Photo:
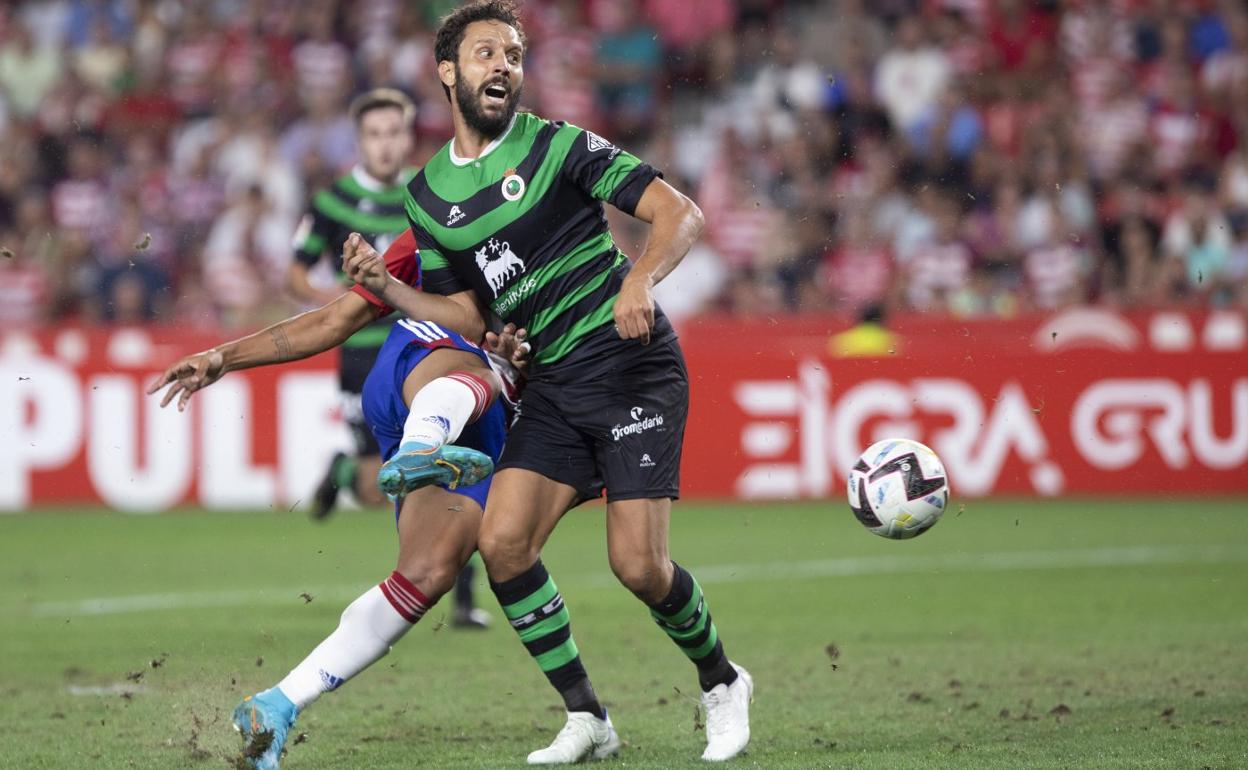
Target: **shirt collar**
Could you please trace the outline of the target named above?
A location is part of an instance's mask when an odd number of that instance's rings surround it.
[[[512,118],[506,129],[496,138],[485,147],[477,158],[463,158],[457,155],[454,149],[454,140],[452,139],[448,146],[450,161],[457,166],[465,166],[476,160],[480,160],[486,156],[502,143],[507,137],[515,125],[518,114],[512,116]]]
[[[360,186],[369,191],[375,193],[383,192],[394,185],[388,185],[374,177],[366,171],[362,165],[358,164],[352,168],[351,173],[353,178]]]

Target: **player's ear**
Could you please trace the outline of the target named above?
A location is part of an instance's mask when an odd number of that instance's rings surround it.
[[[438,71],[440,80],[443,85],[454,90],[456,83],[456,68],[454,62],[447,60],[438,63]]]

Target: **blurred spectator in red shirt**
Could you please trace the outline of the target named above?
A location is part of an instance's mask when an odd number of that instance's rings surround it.
[[[887,246],[872,234],[866,211],[853,210],[846,212],[838,226],[838,237],[835,245],[825,254],[822,272],[825,294],[831,298],[835,309],[858,315],[866,306],[887,304],[894,281],[894,269],[892,256]]]

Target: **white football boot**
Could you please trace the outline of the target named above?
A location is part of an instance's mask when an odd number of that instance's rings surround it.
[[[752,677],[742,666],[732,663],[739,677],[730,685],[721,684],[702,694],[702,703],[706,712],[707,747],[702,756],[705,761],[727,761],[744,751],[750,740],[749,715],[749,706],[752,699],[753,685]]]
[[[528,765],[549,765],[572,764],[584,761],[601,760],[618,754],[621,743],[608,715],[604,721],[587,712],[568,712],[567,722],[549,747],[530,753],[527,758]]]

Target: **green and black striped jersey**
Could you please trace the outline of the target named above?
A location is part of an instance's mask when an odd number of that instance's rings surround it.
[[[441,149],[408,185],[407,212],[419,250],[425,290],[447,295],[472,289],[500,319],[528,329],[536,373],[576,365],[592,370],[592,364],[627,345],[613,329],[613,305],[631,264],[613,243],[604,214],[604,201],[632,215],[643,192],[660,172],[595,134],[561,122],[548,121],[530,113],[518,113],[511,126],[476,159],[464,160],[453,155],[451,142]],[[675,335],[666,318],[658,308],[652,338],[657,343]]]
[[[358,167],[337,179],[331,188],[317,192],[294,237],[295,259],[311,267],[316,265],[327,252],[341,282],[348,283],[342,270],[341,255],[342,245],[352,232],[358,232],[381,254],[408,226],[404,206],[407,185],[416,174],[416,169],[404,169],[395,185],[382,186]],[[380,347],[389,331],[390,322],[382,319],[356,333],[343,344],[349,347]]]

